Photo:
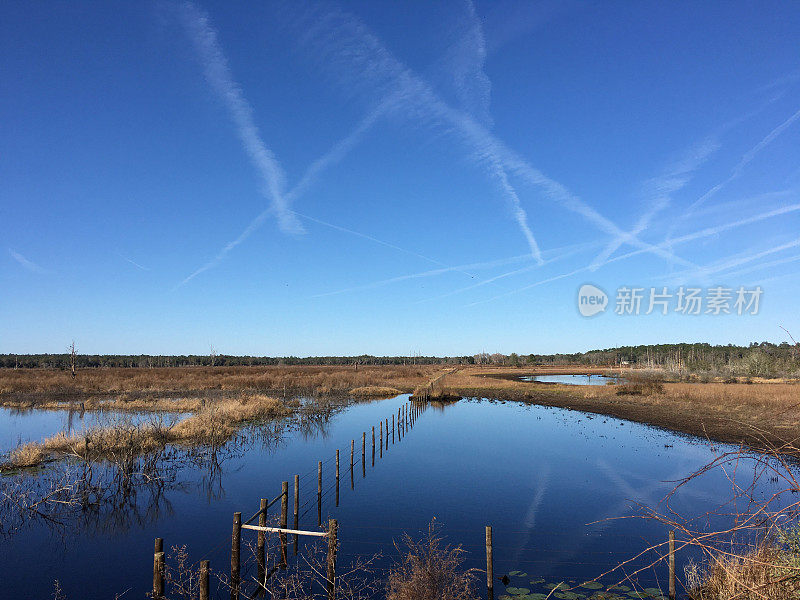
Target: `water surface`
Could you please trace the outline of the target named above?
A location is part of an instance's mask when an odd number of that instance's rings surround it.
[[[130,589],[125,598],[142,598],[151,584],[153,538],[164,537],[166,547],[186,545],[191,560],[211,559],[212,569],[228,570],[232,514],[240,510],[246,518],[257,510],[260,497],[274,498],[283,482],[301,474],[301,528],[317,529],[316,481],[317,461],[324,460],[323,523],[330,517],[340,521],[341,561],[381,552],[384,570],[396,556],[395,544],[405,532],[418,536],[434,518],[449,542],[464,544],[469,567],[484,568],[484,526],[493,526],[495,574],[522,571],[530,579],[581,581],[594,577],[651,543],[666,540],[665,527],[652,521],[627,518],[638,514],[638,504],[656,505],[679,479],[710,460],[715,453],[704,441],[625,421],[556,408],[472,399],[425,410],[411,430],[371,462],[371,427],[395,413],[408,397],[358,404],[324,418],[278,430],[251,429],[244,444],[218,456],[216,461],[181,463],[172,475],[172,484],[157,492],[140,492],[117,507],[86,511],[62,527],[42,522],[30,523],[0,543],[0,577],[3,597],[51,598],[53,581],[58,579],[68,598],[113,598],[114,594]],[[716,508],[730,497],[730,483],[713,473],[679,491],[671,507],[679,512],[697,514]],[[28,439],[53,431],[54,413],[13,414],[0,412],[0,429],[5,437]],[[336,448],[343,452],[338,508],[335,503],[333,469]],[[349,451],[351,439],[356,440],[356,459],[351,490]],[[367,432],[367,463],[362,470],[360,452],[362,432]],[[244,541],[254,541],[255,533],[244,531]],[[653,584],[655,575],[647,573],[643,580]],[[679,568],[689,558],[678,556]],[[767,483],[758,492],[770,493]],[[499,582],[495,594],[505,593]]]
[[[573,385],[597,385],[616,384],[620,382],[620,377],[610,377],[601,375],[583,374],[566,374],[564,375],[540,375],[524,376],[520,377],[521,381],[531,382],[554,383]]]

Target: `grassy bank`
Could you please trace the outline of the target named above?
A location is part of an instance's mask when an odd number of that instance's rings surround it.
[[[23,444],[11,452],[7,461],[0,465],[0,471],[35,466],[52,459],[70,456],[88,460],[104,460],[138,456],[163,449],[170,444],[204,444],[217,445],[229,440],[243,423],[276,418],[288,414],[290,410],[281,400],[259,395],[241,397],[238,401],[223,401],[203,406],[195,412],[172,424],[156,420],[137,425],[121,423],[71,435],[61,432],[44,440]]]
[[[660,373],[625,370],[623,374],[634,379],[631,384],[620,386],[574,386],[518,381],[521,375],[583,373],[602,374],[610,371],[608,367],[567,366],[527,368],[473,366],[459,367],[396,365],[351,367],[347,366],[229,367],[145,369],[96,369],[80,371],[74,380],[68,372],[40,370],[0,370],[0,406],[23,408],[63,408],[70,403],[79,403],[84,410],[103,409],[202,413],[207,406],[241,405],[241,399],[258,395],[280,397],[297,394],[320,395],[339,394],[363,398],[390,397],[399,393],[424,392],[432,399],[464,396],[505,399],[575,409],[636,421],[717,440],[761,447],[766,443],[777,445],[796,438],[800,432],[800,383],[786,380],[756,381],[752,383],[692,383],[655,381]]]
[[[788,381],[749,383],[674,383],[653,381],[653,374],[638,380],[639,374],[628,372],[634,385],[620,386],[573,386],[519,381],[518,376],[544,373],[532,369],[484,368],[469,368],[447,375],[439,384],[441,393],[465,396],[498,398],[573,409],[612,416],[725,442],[744,443],[760,449],[766,445],[779,446],[800,436],[800,383]],[[571,373],[587,373],[592,371],[579,367]]]

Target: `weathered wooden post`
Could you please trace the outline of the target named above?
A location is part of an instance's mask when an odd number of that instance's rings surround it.
[[[673,529],[669,533],[669,556],[668,560],[669,568],[669,596],[670,600],[675,600],[676,594],[676,585],[675,562],[675,533]]]
[[[386,449],[388,452],[389,442],[389,422],[388,417],[385,421],[386,437]]]
[[[235,512],[233,518],[232,544],[231,549],[231,576],[230,580],[231,586],[231,600],[239,600],[240,594],[240,557],[241,535],[241,512]]]
[[[337,546],[338,525],[337,520],[333,519],[329,521],[328,534],[327,573],[327,596],[328,600],[335,600],[336,589],[335,584],[335,574]]]
[[[362,456],[361,460],[362,464],[362,479],[365,478],[366,472],[366,464],[365,460],[366,452],[366,432],[362,432]]]
[[[372,467],[374,467],[375,461],[375,429],[373,425],[372,427]]]
[[[322,499],[322,461],[318,461],[318,491],[317,495],[318,513],[318,526],[321,526],[321,517],[322,509],[321,511]]]
[[[266,571],[266,565],[265,548],[266,536],[265,532],[260,530],[257,534],[257,571],[259,581],[263,581]],[[260,505],[258,521],[258,525],[261,527],[266,527],[266,515],[268,503],[267,499],[263,498],[260,501]]]
[[[395,416],[393,413],[392,418],[392,444],[396,443],[395,442]]]
[[[164,597],[164,589],[165,561],[163,547],[163,538],[155,538],[154,549],[153,574],[153,599],[160,600]]]
[[[209,600],[209,584],[210,560],[202,560],[200,564],[199,583],[199,600]]]
[[[350,466],[351,491],[354,488],[354,440],[351,440]]]
[[[335,483],[335,504],[338,508],[339,504],[339,492],[340,470],[340,452],[338,448],[336,451]]]
[[[288,481],[282,482],[281,507],[281,517],[280,526],[282,529],[286,529],[288,524]],[[281,549],[281,568],[285,569],[287,565],[287,535],[285,532],[281,532],[279,537]]]
[[[485,529],[486,557],[487,589],[487,594],[488,600],[494,600],[493,585],[493,562],[492,539],[492,527],[487,525]]]
[[[379,434],[380,450],[379,457],[382,458],[383,454],[383,448],[384,444],[383,439],[383,421],[381,421],[379,425]]]
[[[299,530],[299,475],[294,475],[294,486],[293,525],[295,530]],[[297,555],[298,551],[299,534],[294,534],[294,555]]]

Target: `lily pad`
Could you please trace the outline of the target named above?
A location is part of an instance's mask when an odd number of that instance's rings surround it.
[[[629,592],[631,589],[630,587],[622,585],[618,585],[620,586],[611,586],[608,590],[615,591]]]
[[[506,587],[506,592],[511,595],[516,596],[526,595],[530,593],[530,589],[528,588],[510,587]]]
[[[544,579],[534,579],[536,580],[532,580],[529,582],[533,585],[537,585],[545,583],[547,581]]]
[[[580,587],[588,589],[597,590],[604,588],[602,587],[604,586],[600,583],[595,581],[589,581],[591,582],[586,582],[581,584]]]
[[[552,589],[556,590],[565,591],[569,589],[569,587],[566,583],[562,583],[555,584],[557,583],[550,583],[545,585],[548,589]]]
[[[644,599],[649,598],[649,594],[645,592],[635,591],[630,591],[632,592],[628,592],[628,596],[632,597],[633,598],[639,598]]]
[[[651,588],[645,588],[643,591],[652,597],[657,597],[662,596],[662,592],[659,588],[655,588],[649,587]]]

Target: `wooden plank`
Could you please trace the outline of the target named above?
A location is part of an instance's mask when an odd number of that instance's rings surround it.
[[[242,525],[241,528],[257,531],[274,532],[278,533],[302,535],[306,535],[320,537],[326,537],[328,532],[322,532],[306,531],[276,527],[270,527],[266,526],[264,527],[253,525]]]

